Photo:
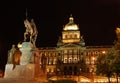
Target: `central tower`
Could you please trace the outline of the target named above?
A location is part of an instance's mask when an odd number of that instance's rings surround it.
[[[73,19],[72,14],[69,18],[69,22],[67,23],[63,29],[62,34],[62,42],[63,44],[70,43],[80,43],[80,33],[78,25],[74,23],[74,17]]]
[[[64,76],[69,75],[67,76],[74,75],[78,75],[82,72],[86,72],[86,70],[84,69],[86,69],[84,57],[85,57],[85,52],[84,52],[86,48],[85,45],[84,39],[83,38],[80,34],[80,31],[78,25],[74,23],[74,19],[71,15],[69,18],[69,22],[63,27],[62,35],[63,36],[59,38],[57,45],[58,47],[56,49],[58,52],[57,61],[58,59],[57,63],[57,67],[56,65],[57,72],[56,75],[62,75],[60,76],[66,75]]]

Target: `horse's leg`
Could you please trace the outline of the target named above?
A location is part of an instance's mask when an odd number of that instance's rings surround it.
[[[32,44],[32,36],[30,36],[30,41]]]
[[[24,41],[26,41],[26,33],[24,33]]]

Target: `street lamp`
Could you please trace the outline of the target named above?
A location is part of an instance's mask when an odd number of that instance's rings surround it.
[[[94,78],[92,72],[93,74],[93,67],[92,69],[91,67],[90,72],[91,83],[94,83]]]
[[[93,64],[95,64],[95,57],[92,57]]]
[[[79,70],[78,81],[78,83],[80,83],[81,80],[80,79],[81,67]]]
[[[106,51],[102,51],[102,54],[106,54]]]

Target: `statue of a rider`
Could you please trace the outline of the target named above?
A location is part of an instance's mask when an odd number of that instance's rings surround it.
[[[38,32],[35,24],[33,19],[32,18],[30,23],[27,19],[24,21],[24,22],[26,29],[25,33],[24,34],[24,41],[30,41],[33,45],[35,48],[35,44]]]
[[[33,19],[31,19],[31,24],[33,31],[31,38],[31,42],[33,45],[34,47],[35,45],[35,44],[37,37],[38,33],[35,23]]]

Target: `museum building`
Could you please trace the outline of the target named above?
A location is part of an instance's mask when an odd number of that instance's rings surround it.
[[[35,57],[39,57],[39,61],[38,62],[40,63],[41,67],[46,73],[48,77],[59,75],[57,76],[65,76],[80,75],[84,75],[90,73],[95,74],[96,68],[96,63],[97,57],[103,54],[107,53],[107,51],[113,46],[86,46],[85,43],[83,36],[80,33],[80,29],[78,25],[74,22],[74,19],[71,15],[69,18],[69,22],[63,27],[62,36],[62,37],[60,36],[58,40],[57,45],[56,47],[43,47],[37,48],[37,56]]]

